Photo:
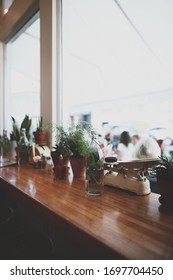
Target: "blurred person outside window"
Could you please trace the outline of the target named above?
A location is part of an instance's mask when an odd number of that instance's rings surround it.
[[[134,145],[131,142],[131,138],[128,132],[127,131],[123,131],[120,136],[120,141],[117,147],[117,159],[120,161],[129,161],[133,160],[134,149]]]
[[[161,155],[164,155],[165,147],[164,140],[162,139],[158,139],[157,142],[161,150]]]
[[[115,154],[115,148],[113,142],[113,135],[111,133],[107,133],[105,137],[105,146],[104,151],[105,157],[114,156]]]
[[[134,146],[139,142],[141,138],[140,137],[138,134],[134,134],[131,138],[131,141]]]

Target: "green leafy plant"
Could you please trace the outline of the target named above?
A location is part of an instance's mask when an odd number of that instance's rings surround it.
[[[100,178],[100,172],[103,173],[103,166],[104,164],[102,160],[96,160],[93,156],[92,160],[90,157],[90,161],[87,168],[86,173],[86,180],[94,181],[96,183],[100,183],[101,176]]]
[[[68,141],[69,147],[72,153],[72,157],[76,158],[85,157],[87,157],[86,156],[88,152],[89,142],[86,136],[86,134],[90,128],[90,126],[86,124],[81,123],[73,127],[72,128],[69,133],[68,137]]]
[[[44,117],[40,116],[37,122],[36,132],[37,131],[42,131],[43,129],[43,118]]]
[[[11,117],[12,119],[12,127],[11,140],[15,140],[17,144],[20,142],[20,138],[21,134],[23,128],[25,128],[26,132],[26,136],[28,140],[29,141],[30,141],[31,135],[31,129],[32,119],[27,115],[26,114],[20,126],[18,124],[14,118],[15,117]]]
[[[72,154],[71,153],[69,142],[69,136],[68,131],[67,131],[62,127],[64,126],[59,126],[58,128],[57,126],[56,142],[55,146],[52,147],[55,152],[56,150],[56,152],[58,156],[62,155],[64,157],[62,158],[68,157]]]
[[[47,130],[45,131],[50,131],[52,132],[56,129],[56,125],[55,125],[51,123],[44,123],[43,120],[43,116],[39,116],[36,124],[36,128],[35,131],[43,131]]]
[[[0,147],[2,147],[4,152],[6,153],[10,151],[10,141],[8,137],[3,135],[0,135]]]
[[[90,132],[90,136],[91,140],[88,151],[87,158],[86,156],[87,162],[87,166],[86,179],[92,181],[96,183],[99,183],[102,179],[103,170],[104,164],[104,157],[100,142],[99,142],[98,138],[98,134],[96,131],[92,130]]]
[[[159,164],[155,167],[155,171],[158,179],[159,178],[160,178],[168,180],[173,180],[173,157],[171,156],[169,157],[165,156],[161,156],[160,159]]]

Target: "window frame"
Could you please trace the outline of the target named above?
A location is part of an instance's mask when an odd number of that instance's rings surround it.
[[[59,125],[62,121],[61,105],[62,99],[61,76],[61,69],[62,65],[61,60],[61,14],[62,0],[49,0],[51,1],[43,0],[35,0],[35,8],[30,7],[30,18],[35,15],[39,1],[40,23],[40,111],[45,123],[55,123]],[[10,102],[7,97],[5,92],[6,92],[8,85],[5,81],[7,76],[8,69],[7,68],[7,51],[6,49],[8,40],[13,38],[14,32],[11,32],[11,34],[7,41],[0,38],[0,54],[3,58],[0,62],[0,79],[2,82],[0,88],[0,98],[2,102],[0,104],[1,117],[0,122],[0,129],[6,128],[7,124],[6,118],[10,113],[6,107],[7,102]],[[28,19],[28,13],[24,14],[21,14],[21,19],[24,25]],[[11,12],[15,2],[19,3],[18,0],[15,0],[11,8]],[[18,25],[18,29],[19,30],[15,31],[15,36],[17,31],[22,30]],[[34,1],[29,1],[30,3]],[[8,13],[4,17],[8,15]],[[1,29],[0,32],[1,35]]]
[[[4,55],[3,61],[4,59],[3,70],[4,75],[3,82],[3,91],[4,93],[3,98],[4,112],[4,116],[3,127],[9,131],[9,130],[11,127],[11,119],[8,117],[11,116],[11,108],[9,105],[11,102],[11,87],[10,89],[11,84],[9,83],[11,72],[11,68],[10,70],[11,64],[11,43],[12,43],[25,32],[25,30],[33,24],[35,20],[37,20],[39,17],[39,12],[35,13],[32,18],[20,29],[18,33],[15,34],[8,42],[9,43],[3,44],[3,57]]]

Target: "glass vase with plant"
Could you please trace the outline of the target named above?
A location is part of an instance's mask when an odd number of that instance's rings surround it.
[[[100,144],[98,140],[96,132],[92,132],[91,135],[91,141],[88,152],[87,159],[86,179],[86,193],[89,195],[99,195],[103,194],[104,190],[104,155]]]

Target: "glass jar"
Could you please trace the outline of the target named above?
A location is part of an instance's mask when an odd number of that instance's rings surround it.
[[[101,149],[97,134],[95,132],[91,132],[91,141],[88,154],[87,160],[86,179],[85,181],[86,193],[88,195],[98,196],[103,194],[104,192],[104,157],[102,149]]]

